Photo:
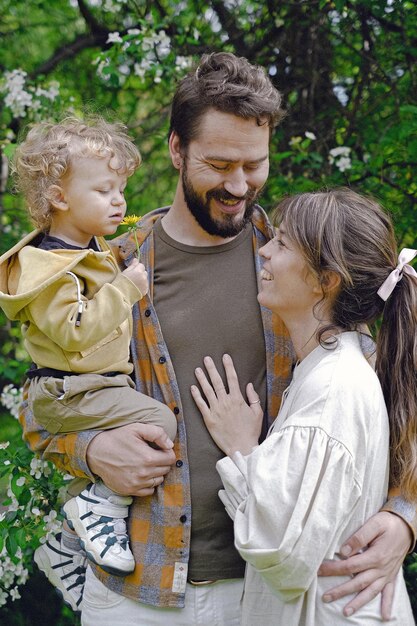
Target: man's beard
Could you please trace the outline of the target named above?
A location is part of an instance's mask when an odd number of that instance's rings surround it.
[[[233,237],[239,234],[250,220],[252,216],[255,204],[260,193],[254,188],[249,188],[244,197],[238,198],[229,193],[226,190],[216,189],[206,192],[206,200],[195,191],[187,175],[187,170],[185,162],[182,177],[182,184],[185,201],[189,210],[203,230],[209,234],[225,238]],[[235,215],[224,214],[223,220],[216,220],[210,214],[210,202],[212,199],[223,200],[246,200],[246,205],[244,215],[238,219]]]

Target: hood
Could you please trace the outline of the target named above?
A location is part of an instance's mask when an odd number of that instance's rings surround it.
[[[40,250],[36,247],[42,234],[40,230],[35,230],[24,238],[10,250],[0,257],[0,305],[10,319],[17,319],[20,310],[26,306],[44,289],[78,264],[82,259],[91,254],[99,261],[108,255],[110,251],[97,252],[86,249],[78,250],[63,249],[50,251]]]

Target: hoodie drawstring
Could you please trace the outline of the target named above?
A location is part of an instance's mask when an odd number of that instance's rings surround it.
[[[77,294],[78,308],[77,315],[75,323],[75,326],[79,327],[81,323],[81,318],[83,310],[83,301],[81,297],[81,289],[80,282],[78,278],[73,272],[69,271],[65,272],[70,275],[74,280],[76,284],[77,290]]]

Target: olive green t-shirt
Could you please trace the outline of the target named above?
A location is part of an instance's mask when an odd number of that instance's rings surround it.
[[[154,304],[173,365],[180,390],[187,436],[187,447],[190,470],[192,514],[191,527],[191,550],[188,577],[193,580],[209,580],[244,576],[244,563],[234,547],[232,522],[217,495],[222,483],[214,465],[224,455],[212,440],[191,395],[190,386],[197,383],[194,373],[196,366],[203,366],[203,356],[210,355],[224,378],[221,356],[225,353],[230,354],[234,361],[243,394],[247,383],[252,382],[260,396],[262,405],[265,410],[266,381],[265,344],[260,309],[256,299],[257,286],[252,239],[251,223],[233,240],[222,245],[206,247],[188,246],[175,241],[166,234],[160,220],[154,227],[155,245]]]

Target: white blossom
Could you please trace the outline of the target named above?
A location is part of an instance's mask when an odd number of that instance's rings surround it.
[[[346,171],[347,169],[351,169],[352,164],[350,156],[351,148],[347,146],[339,146],[329,151],[328,161],[333,164],[342,172]]]
[[[316,137],[314,133],[310,131],[306,131],[305,134],[306,138],[310,139],[311,140],[316,140]]]
[[[210,8],[205,11],[204,16],[207,21],[210,25],[211,29],[213,33],[217,33],[221,31],[223,29],[222,28],[221,24],[217,15],[212,8]]]
[[[22,402],[22,389],[18,389],[11,384],[4,387],[1,393],[0,400],[1,404],[6,407],[10,411],[11,415],[17,419],[18,417],[19,408]]]
[[[134,74],[140,78],[144,78],[146,71],[144,67],[140,64],[139,63],[135,63],[134,66]]]
[[[17,587],[14,587],[14,588],[10,590],[10,596],[12,600],[13,601],[14,601],[21,598],[20,594]]]
[[[44,524],[44,529],[46,533],[45,538],[46,540],[57,534],[62,528],[62,524],[57,518],[57,513],[55,510],[51,510],[48,514],[44,516],[43,520]]]
[[[122,43],[123,40],[122,39],[118,31],[114,31],[116,32],[109,33],[106,43]]]
[[[14,70],[5,72],[5,84],[2,90],[6,92],[6,95],[4,101],[5,105],[10,108],[13,114],[17,117],[26,117],[26,109],[31,106],[32,102],[33,96],[30,92],[26,90],[25,85],[27,73],[19,68]]]
[[[348,157],[341,157],[340,159],[335,162],[336,167],[342,172],[343,172],[348,169],[351,169],[351,159]]]
[[[36,96],[42,96],[52,101],[56,99],[56,98],[59,94],[59,89],[60,85],[57,81],[53,81],[55,82],[50,83],[49,88],[45,89],[39,86],[36,88],[35,93]]]
[[[350,147],[344,146],[340,146],[335,148],[334,148],[329,151],[329,156],[330,154],[329,161],[330,157],[334,159],[330,161],[332,162],[333,162],[336,157],[340,156],[344,156],[348,157],[350,155],[351,149]]]
[[[187,69],[191,66],[193,62],[192,57],[178,56],[177,56],[175,61],[176,69],[178,70],[182,70]]]
[[[32,457],[30,464],[30,474],[36,478],[34,479],[39,479],[42,475],[49,476],[51,472],[51,469],[48,463],[36,457]]]
[[[0,607],[5,605],[7,602],[8,595],[0,586]]]

